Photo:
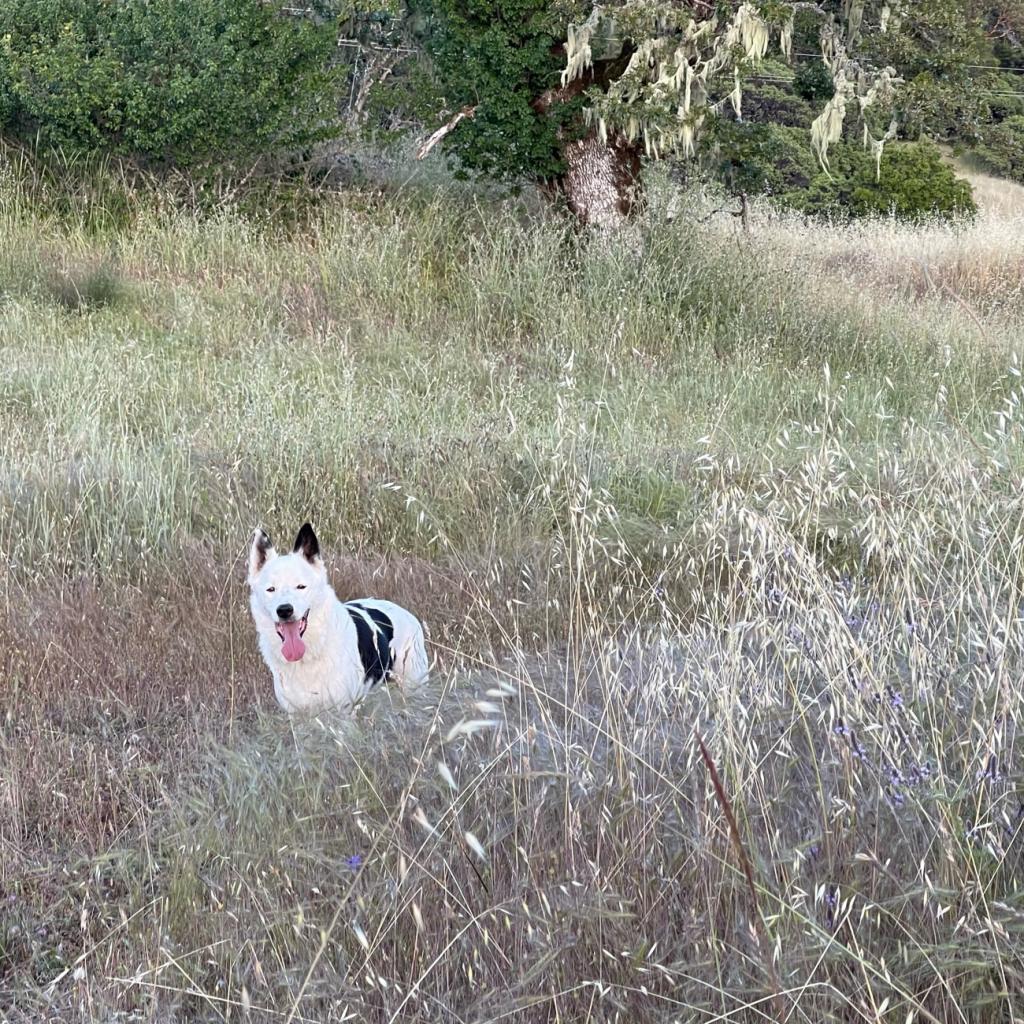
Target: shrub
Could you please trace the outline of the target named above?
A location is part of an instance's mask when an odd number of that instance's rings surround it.
[[[1024,116],[1016,115],[984,129],[981,143],[972,151],[993,173],[1018,181],[1024,181]]]
[[[740,124],[724,122],[715,129],[718,145],[713,168],[733,191],[771,195],[782,205],[813,214],[836,216],[863,216],[887,213],[906,220],[933,215],[952,216],[977,212],[969,184],[961,179],[942,160],[937,148],[929,143],[891,143],[885,147],[879,176],[871,153],[855,142],[836,143],[829,151],[830,168],[827,172],[820,166],[811,148],[809,130],[768,124]]]
[[[860,146],[848,143],[830,154],[832,177],[820,173],[807,192],[804,207],[809,212],[826,212],[845,209],[853,216],[889,214],[902,219],[916,219],[933,215],[954,216],[976,213],[971,187],[943,162],[937,147],[927,142],[888,144],[883,155],[879,174],[872,156]]]
[[[797,94],[804,99],[815,104],[820,104],[832,98],[835,89],[831,73],[822,60],[814,60],[800,64],[794,76],[793,85]]]
[[[809,132],[806,128],[788,127],[764,123],[740,123],[723,121],[716,128],[716,150],[711,166],[733,191],[780,196],[798,188],[805,188],[820,172],[821,168],[810,146]]]
[[[230,162],[305,144],[329,132],[336,118],[339,71],[330,67],[336,37],[332,18],[313,19],[284,15],[280,1],[255,0],[129,0],[115,5],[98,0],[13,0],[5,5],[4,32],[0,46],[0,130],[9,137],[55,149],[112,153],[153,166],[192,166],[213,160]]]
[[[770,124],[805,128],[810,125],[822,106],[810,102],[788,88],[775,85],[752,82],[744,91],[742,105],[744,120],[762,124]]]

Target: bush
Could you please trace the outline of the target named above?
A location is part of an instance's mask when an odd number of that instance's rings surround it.
[[[820,111],[821,105],[817,106],[787,88],[774,85],[752,82],[744,88],[742,103],[744,120],[758,123],[807,128]]]
[[[938,149],[928,142],[887,144],[878,177],[873,156],[858,143],[840,142],[829,148],[829,172],[821,167],[811,147],[809,130],[768,124],[740,124],[724,122],[716,128],[717,148],[713,168],[733,191],[770,195],[784,206],[809,213],[836,216],[859,216],[890,214],[905,220],[933,215],[952,216],[977,212],[969,184],[961,179],[941,159]]]
[[[858,145],[846,143],[830,151],[831,179],[824,173],[819,174],[807,192],[802,208],[810,212],[848,212],[853,216],[884,214],[911,220],[936,215],[948,217],[977,213],[970,185],[943,162],[937,147],[927,142],[888,144],[884,152],[879,175],[872,155]]]
[[[972,152],[982,161],[986,168],[998,175],[1015,180],[1024,182],[1024,116],[1018,115],[1009,117],[1000,123],[989,126],[984,129],[981,142]]]
[[[713,169],[733,191],[780,196],[798,188],[806,188],[822,170],[811,148],[808,129],[764,123],[740,123],[724,121],[716,126]]]
[[[831,73],[822,60],[812,60],[799,65],[794,77],[793,84],[796,93],[804,99],[812,103],[821,104],[831,99],[834,94],[835,88]]]
[[[0,132],[19,141],[67,151],[96,151],[128,157],[146,165],[190,167],[213,160],[230,162],[306,144],[330,131],[336,121],[338,70],[330,68],[336,37],[333,20],[294,17],[283,14],[280,0],[191,0],[128,0],[115,4],[94,0],[11,0],[5,5],[4,32],[0,46]]]

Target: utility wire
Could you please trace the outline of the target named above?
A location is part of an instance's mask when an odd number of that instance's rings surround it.
[[[983,64],[962,64],[961,67],[973,69],[980,69],[1013,72],[1024,72],[1024,66],[1010,66],[1010,67],[994,64],[985,65]],[[816,58],[821,59],[822,55],[820,53],[797,51],[793,51],[792,56]]]
[[[779,84],[792,85],[793,81],[789,78],[752,75],[745,80],[765,84]],[[988,97],[1011,98],[1024,98],[1024,92],[984,90],[975,94]]]

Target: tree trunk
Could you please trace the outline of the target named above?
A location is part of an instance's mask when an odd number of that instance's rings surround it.
[[[544,190],[551,196],[562,195],[581,225],[609,229],[621,227],[637,208],[642,195],[640,149],[618,134],[607,142],[602,141],[594,128],[582,137],[563,143],[562,155],[566,170]],[[626,45],[621,56],[612,61],[596,61],[588,71],[565,86],[548,90],[533,102],[534,110],[545,115],[553,105],[568,102],[593,85],[606,88],[609,81],[624,70],[633,51],[632,46]],[[562,57],[562,46],[552,48],[552,56]]]
[[[594,131],[581,138],[568,143],[562,152],[567,169],[554,185],[582,225],[614,230],[623,225],[637,206],[641,197],[640,174],[641,165],[638,147],[620,137],[604,143]]]

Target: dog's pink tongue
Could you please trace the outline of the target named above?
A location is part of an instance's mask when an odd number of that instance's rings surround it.
[[[287,661],[292,662],[300,660],[305,652],[305,645],[301,635],[302,621],[279,622],[277,626],[279,632],[283,635],[282,653]]]

